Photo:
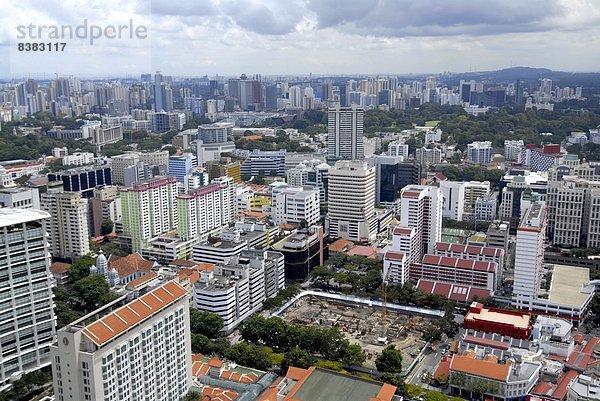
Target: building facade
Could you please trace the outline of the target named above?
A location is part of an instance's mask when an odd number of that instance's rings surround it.
[[[35,210],[0,208],[0,298],[0,319],[2,323],[2,332],[0,336],[0,344],[2,356],[0,364],[0,390],[7,389],[11,384],[11,380],[21,374],[36,370],[50,363],[49,352],[56,331],[51,277],[49,269],[50,259],[46,233],[43,222],[52,218],[47,212]]]
[[[51,347],[54,392],[57,401],[78,400],[154,400],[179,401],[186,395],[191,385],[191,353],[188,292],[173,280],[115,310],[104,307],[59,330],[56,343]]]
[[[364,109],[353,104],[351,107],[342,107],[330,108],[328,111],[328,156],[335,156],[346,159],[362,159],[364,156],[363,131]]]

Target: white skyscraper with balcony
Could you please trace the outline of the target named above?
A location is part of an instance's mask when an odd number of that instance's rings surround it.
[[[49,271],[50,261],[47,240],[42,221],[50,219],[50,215],[44,211],[6,208],[0,208],[0,320],[1,324],[0,339],[0,390],[6,389],[10,384],[11,378],[20,374],[35,370],[50,363],[49,354],[56,330],[53,309],[51,276]]]
[[[156,400],[179,401],[186,395],[191,384],[191,352],[188,291],[173,280],[116,309],[106,306],[89,314],[58,331],[57,342],[52,345],[51,352],[54,392],[57,401],[79,400],[84,401]]]
[[[364,109],[354,105],[350,107],[337,107],[328,109],[328,154],[331,156],[337,156],[346,159],[360,159],[364,158],[363,130]]]
[[[367,162],[358,160],[348,161],[344,160],[336,162],[335,166],[329,170],[328,193],[329,208],[326,223],[331,238],[344,238],[352,241],[369,242],[375,238],[377,221],[374,209],[375,203],[375,188],[376,184],[375,167],[369,167]]]
[[[541,277],[543,267],[544,247],[547,214],[545,205],[540,203],[534,202],[524,213],[517,230],[513,295],[513,304],[520,309],[530,309],[540,287]]]

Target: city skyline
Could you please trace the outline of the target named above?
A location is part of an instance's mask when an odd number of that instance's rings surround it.
[[[331,1],[297,1],[283,5],[276,2],[219,2],[207,0],[191,4],[178,1],[125,2],[114,0],[97,4],[83,0],[21,4],[10,0],[0,21],[0,77],[50,76],[55,73],[89,76],[124,76],[160,70],[174,76],[231,75],[260,73],[264,75],[327,74],[430,73],[496,70],[512,66],[542,67],[565,71],[598,71],[600,55],[588,50],[600,46],[600,5],[582,1],[489,2],[478,4],[461,1],[449,3],[389,1],[346,2],[342,10]],[[18,52],[18,42],[36,42],[32,38],[19,39],[18,25],[78,27],[87,20],[89,24],[104,27],[130,24],[147,27],[147,38],[99,39],[92,45],[82,39],[52,40],[67,43],[64,52]]]

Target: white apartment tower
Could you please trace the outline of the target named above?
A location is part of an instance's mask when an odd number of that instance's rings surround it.
[[[80,193],[74,192],[63,192],[62,187],[48,189],[48,192],[41,195],[41,205],[42,209],[50,214],[52,218],[44,220],[45,229],[49,235],[48,239],[50,253],[55,257],[73,259],[80,257],[89,253],[89,235],[88,212],[88,203],[87,199],[82,198]]]
[[[186,395],[191,384],[191,353],[188,291],[174,281],[170,281],[163,285],[115,310],[114,305],[101,308],[58,331],[57,342],[52,345],[51,352],[54,392],[57,401],[78,400],[100,401],[135,400],[152,401],[156,400],[179,401]]]
[[[329,170],[328,193],[328,199],[329,207],[326,221],[330,238],[342,238],[353,241],[364,242],[371,242],[376,236],[376,217],[374,209],[375,203],[375,188],[376,182],[375,167],[369,167],[366,161],[353,160],[355,161],[338,161],[333,168]]]
[[[205,236],[214,231],[222,228],[230,223],[234,222],[235,212],[235,201],[233,179],[229,177],[221,177],[214,180],[210,185],[201,187],[190,192],[177,197],[177,215],[178,221],[177,228],[179,237],[186,240],[200,239]]]
[[[421,248],[423,253],[433,254],[434,252],[436,243],[441,241],[442,225],[442,217],[443,197],[439,188],[430,186],[414,185],[410,185],[403,189],[401,195],[401,212],[400,227],[415,228],[416,234],[422,244]],[[415,261],[420,261],[422,254]]]
[[[46,234],[42,222],[50,219],[50,215],[44,211],[6,208],[0,208],[0,295],[0,319],[2,323],[2,332],[0,338],[1,359],[0,364],[0,391],[9,387],[12,377],[32,371],[49,364],[49,349],[53,341],[56,329],[53,308],[53,298],[51,276],[49,271],[50,261]]]
[[[299,225],[304,222],[307,227],[318,223],[320,216],[320,207],[319,190],[311,187],[282,187],[284,188],[273,189],[272,198],[272,215],[275,225],[288,224],[292,224]]]
[[[354,105],[350,107],[341,107],[329,108],[328,113],[328,154],[331,156],[337,156],[346,159],[362,159],[364,156],[363,131],[364,109]]]
[[[124,235],[131,238],[133,251],[138,251],[147,247],[150,240],[166,232],[174,230],[177,225],[177,209],[176,205],[177,189],[177,178],[165,176],[141,181],[128,188],[121,189],[122,222]]]
[[[537,202],[533,202],[528,210],[524,213],[517,230],[514,277],[513,298],[513,305],[520,309],[531,309],[534,300],[540,285],[543,264],[545,235],[546,227],[546,206]]]

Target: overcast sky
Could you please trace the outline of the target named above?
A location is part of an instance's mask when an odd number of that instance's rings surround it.
[[[132,75],[160,70],[165,74],[179,76],[262,74],[355,74],[443,72],[458,72],[499,69],[514,66],[544,67],[556,70],[575,71],[600,71],[600,0],[267,0],[163,0],[141,1],[99,0],[0,0],[0,77],[50,76],[55,73],[89,76]],[[99,39],[92,45],[81,39],[49,40],[46,35],[43,42],[67,42],[64,52],[18,52],[18,42],[35,42],[37,39],[18,39],[17,25],[82,25],[85,19],[98,26],[133,24],[148,27],[147,39]]]

